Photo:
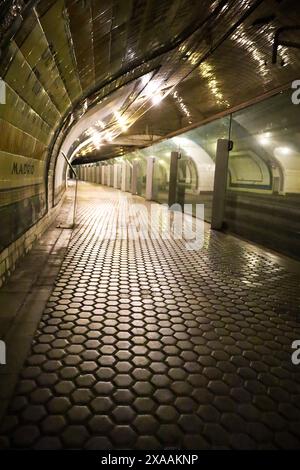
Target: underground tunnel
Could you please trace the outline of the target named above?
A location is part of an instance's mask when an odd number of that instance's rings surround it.
[[[122,451],[199,452],[205,450],[300,450],[300,103],[300,2],[285,0],[0,0],[0,449],[5,450],[69,450]]]

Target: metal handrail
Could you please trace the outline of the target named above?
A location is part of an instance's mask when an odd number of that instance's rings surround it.
[[[74,228],[76,220],[76,216],[77,200],[77,192],[78,182],[78,178],[77,174],[68,158],[67,157],[64,153],[65,152],[61,152],[71,171],[75,177],[75,194],[73,210],[73,219],[72,228]]]

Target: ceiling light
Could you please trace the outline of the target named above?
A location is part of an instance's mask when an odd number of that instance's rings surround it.
[[[152,98],[152,101],[153,105],[157,105],[162,101],[164,97],[161,93],[159,93],[155,94]]]
[[[101,127],[103,130],[105,128],[105,124],[102,122],[104,121],[98,120],[95,122],[95,125]]]
[[[277,147],[276,151],[282,155],[288,155],[292,152],[291,148],[284,146],[282,147]]]
[[[113,134],[109,131],[108,130],[105,134],[105,139],[110,142],[114,139],[114,138]]]
[[[258,136],[258,139],[261,145],[267,145],[271,143],[271,133],[269,132],[267,132]]]
[[[115,112],[114,113],[115,117],[117,121],[123,132],[126,132],[128,129],[128,124],[126,118],[117,111]]]

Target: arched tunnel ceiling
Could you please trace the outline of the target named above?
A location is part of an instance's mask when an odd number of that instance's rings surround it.
[[[280,48],[278,65],[271,64],[272,45],[275,32],[281,26],[296,25],[300,16],[300,3],[289,0],[173,0],[44,0],[36,1],[14,0],[1,0],[1,56],[0,75],[7,84],[7,110],[0,109],[1,126],[8,137],[2,143],[1,150],[14,154],[26,154],[45,161],[56,154],[69,134],[81,119],[78,132],[66,150],[77,158],[104,159],[145,144],[188,125],[195,123],[289,82],[298,76],[300,54],[296,49]],[[286,34],[289,40],[299,40],[299,31]],[[94,123],[89,120],[89,111],[98,107]],[[101,117],[106,104],[110,112]]]

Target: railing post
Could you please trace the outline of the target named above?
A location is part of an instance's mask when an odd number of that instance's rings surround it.
[[[77,198],[78,180],[77,174],[70,162],[69,160],[63,152],[61,152],[66,162],[75,178],[75,193],[73,209],[73,217],[72,228],[74,228],[75,227],[76,219]]]
[[[146,178],[146,200],[152,200],[153,194],[153,176],[154,170],[155,158],[153,157],[148,157],[147,159]]]
[[[133,195],[137,194],[137,184],[138,168],[138,164],[137,162],[133,162],[132,167],[132,178],[131,191]]]
[[[126,161],[123,161],[121,165],[121,189],[122,191],[126,191],[127,187],[126,189],[127,174],[128,170],[128,165]]]
[[[170,167],[169,187],[168,202],[169,207],[176,203],[177,195],[177,185],[178,163],[178,159],[180,158],[180,154],[177,152],[171,152]]]
[[[225,139],[218,139],[217,144],[215,167],[214,186],[213,194],[212,211],[211,228],[217,230],[221,230],[223,226],[225,211],[225,202],[227,183],[228,167],[229,155],[229,151],[232,150],[233,144],[231,140]]]

